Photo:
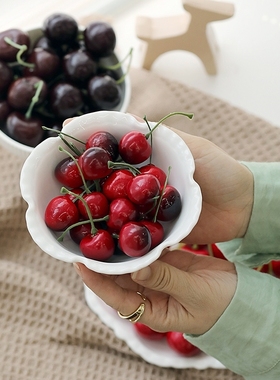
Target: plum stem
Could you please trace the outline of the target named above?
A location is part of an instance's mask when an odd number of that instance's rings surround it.
[[[5,42],[18,50],[16,57],[17,61],[20,65],[25,66],[29,68],[34,68],[35,64],[28,63],[22,60],[22,54],[28,49],[27,45],[23,44],[24,45],[20,45],[15,42],[8,37],[7,36],[3,38]]]
[[[31,100],[31,102],[27,111],[25,115],[26,119],[29,119],[31,116],[33,109],[35,105],[39,100],[39,97],[43,87],[44,82],[42,81],[44,80],[41,80],[36,83],[35,83],[34,87],[36,88],[36,91],[34,95]]]
[[[126,56],[120,61],[116,64],[115,65],[103,66],[101,64],[101,68],[103,69],[112,70],[116,70],[120,68],[121,68],[122,64],[129,58],[129,60],[126,71],[120,78],[116,80],[117,85],[118,84],[121,84],[128,73],[131,65],[132,59],[133,48],[131,48]]]

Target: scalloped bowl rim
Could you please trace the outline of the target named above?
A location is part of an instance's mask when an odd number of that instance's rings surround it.
[[[130,273],[149,265],[159,257],[163,249],[176,244],[189,234],[197,222],[201,211],[202,199],[200,188],[193,178],[195,166],[191,152],[182,139],[175,132],[162,124],[153,132],[153,151],[159,152],[158,157],[161,153],[163,161],[166,156],[166,150],[163,152],[159,150],[158,144],[166,144],[165,149],[170,149],[179,161],[186,162],[185,170],[182,165],[170,171],[170,183],[179,188],[182,198],[182,210],[178,218],[168,226],[167,236],[164,241],[144,256],[135,258],[124,258],[128,261],[112,262],[105,262],[89,259],[76,253],[70,252],[68,246],[57,241],[54,235],[45,224],[43,216],[46,205],[51,198],[59,194],[60,186],[55,179],[53,173],[54,164],[58,163],[57,154],[59,145],[63,145],[59,137],[49,138],[35,147],[23,165],[20,177],[20,185],[22,196],[28,204],[26,215],[27,228],[35,243],[45,252],[55,258],[69,263],[80,262],[96,272],[111,274],[119,274]],[[84,137],[95,131],[104,129],[108,125],[122,129],[114,132],[120,136],[134,128],[147,134],[147,126],[145,122],[137,120],[132,115],[115,111],[100,111],[75,118],[62,128],[64,132],[74,136]],[[151,127],[156,123],[150,123]]]

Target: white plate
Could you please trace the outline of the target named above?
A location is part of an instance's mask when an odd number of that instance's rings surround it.
[[[107,305],[88,288],[84,285],[85,291],[85,298],[89,307],[101,320],[104,323],[113,330],[115,334],[119,339],[124,340],[131,349],[133,351],[149,363],[160,367],[185,368],[193,368],[201,370],[208,368],[221,369],[225,368],[219,361],[207,355],[202,353],[196,356],[189,358],[179,354],[170,348],[164,339],[159,341],[151,341],[141,337],[135,330],[131,323],[118,317],[116,311]]]

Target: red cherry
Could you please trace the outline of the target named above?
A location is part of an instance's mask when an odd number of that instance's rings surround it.
[[[216,244],[211,244],[211,248],[210,248],[212,251],[212,253],[214,257],[222,259],[227,260],[226,258],[221,251],[217,246]]]
[[[82,188],[78,187],[80,188],[77,188],[71,189],[71,192],[78,195],[81,195],[83,192]],[[70,194],[68,194],[69,198],[73,201],[74,201],[78,198],[74,195]]]
[[[139,335],[147,339],[152,340],[154,341],[163,339],[166,335],[166,333],[157,332],[144,324],[140,323],[141,322],[136,322],[133,326]]]
[[[139,169],[142,174],[151,174],[155,176],[159,181],[160,182],[160,186],[163,187],[165,183],[166,179],[166,174],[162,169],[157,166],[156,166],[153,164],[148,164],[140,168]]]
[[[149,252],[151,245],[151,236],[148,229],[144,226],[142,226],[138,223],[128,222],[121,229],[119,235],[119,245],[121,250],[127,255],[131,257],[139,257],[144,255]]]
[[[194,356],[200,353],[200,349],[192,344],[184,338],[183,333],[177,332],[168,332],[166,336],[168,345],[177,352],[184,355],[189,357]]]
[[[273,260],[271,261],[272,271],[274,275],[275,276],[279,278],[280,278],[280,260]]]
[[[128,183],[134,176],[131,172],[125,169],[119,169],[121,170],[116,170],[111,174],[109,176],[103,183],[102,186],[102,190],[106,197],[110,200],[116,199],[119,198],[126,198],[127,196],[127,192],[126,188]]]
[[[128,197],[133,203],[138,204],[143,204],[152,202],[159,194],[160,190],[160,184],[158,179],[154,175],[150,174],[141,174],[133,177],[127,185],[127,193]]]
[[[116,231],[120,231],[120,230],[125,223],[136,220],[138,216],[138,213],[135,205],[129,200],[125,198],[120,198],[113,200],[110,205],[109,218],[107,222],[107,225],[111,230]]]
[[[147,160],[151,156],[152,150],[151,146],[147,140],[145,135],[143,133],[136,131],[131,131],[124,135],[121,139],[119,143],[119,152],[124,161],[130,164],[139,164]]]
[[[77,226],[70,229],[70,235],[72,239],[76,244],[80,244],[81,240],[86,236],[90,236],[91,234],[91,225],[90,223],[86,223]]]
[[[45,222],[49,228],[55,231],[62,231],[73,224],[78,222],[79,218],[79,212],[75,204],[68,195],[61,195],[52,199],[48,204],[45,210]]]
[[[68,157],[58,163],[54,171],[56,179],[64,186],[71,188],[79,187],[83,185],[82,176],[81,178],[80,172],[76,163],[72,158]]]
[[[81,215],[85,218],[88,218],[88,214],[84,202],[87,204],[93,218],[96,219],[105,217],[109,212],[109,203],[107,199],[103,193],[99,192],[93,192],[83,196],[83,201],[79,199],[77,203],[77,205]]]
[[[108,161],[110,161],[110,157],[108,153],[104,149],[97,147],[93,147],[88,149],[79,157],[78,162],[82,170],[85,179],[90,180],[94,180],[103,178],[110,174],[113,170],[108,168]]]
[[[156,208],[157,204],[156,200],[153,202],[147,203],[145,204],[137,205],[137,209],[139,213],[141,220],[153,220],[156,212]]]
[[[144,225],[149,231],[151,235],[151,249],[153,248],[162,242],[164,238],[164,229],[162,225],[158,222],[155,222],[147,220],[141,220],[140,224]]]
[[[177,189],[170,185],[167,185],[163,193],[163,194],[159,208],[158,212],[157,219],[161,221],[169,221],[173,220],[177,217],[178,217],[181,211],[182,205],[181,198],[179,193]]]
[[[91,259],[98,260],[107,260],[113,255],[115,247],[115,243],[113,238],[109,232],[105,230],[99,229],[94,235],[86,236],[81,240],[80,245],[80,249],[84,256]]]
[[[28,118],[23,114],[17,111],[15,111],[10,113],[7,119],[6,128],[7,134],[15,140],[19,142],[28,146],[34,147],[40,143],[43,139],[44,132],[42,128],[42,121],[40,118],[33,116]]]
[[[105,131],[98,131],[94,133],[88,138],[88,139],[86,143],[86,149],[90,148],[91,147],[99,147],[104,149],[109,154],[112,161],[115,161],[118,157],[118,142],[114,136],[110,133]]]
[[[264,264],[260,266],[254,269],[256,269],[256,270],[263,273],[267,273],[271,274],[270,271],[271,273],[271,269],[269,264]]]

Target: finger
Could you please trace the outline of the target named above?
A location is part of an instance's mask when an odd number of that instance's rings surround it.
[[[182,300],[186,301],[187,295],[189,288],[189,277],[188,273],[184,272],[165,262],[160,260],[157,260],[149,266],[131,274],[132,280],[146,288],[165,293],[171,296],[177,300]]]
[[[65,119],[62,124],[63,127],[68,124],[72,119],[73,121],[73,118],[67,118],[69,119]]]
[[[118,311],[125,315],[130,314],[138,308],[138,307],[143,301],[136,291],[141,291],[144,289],[142,287],[136,284],[130,289],[124,288],[117,284],[116,280],[118,276],[108,276],[98,273],[92,271],[82,264],[80,263],[75,263],[74,266],[76,271],[81,277],[86,286],[87,286],[99,297],[108,305]],[[149,301],[145,301],[146,310],[144,314],[149,313],[146,309],[150,309]],[[133,282],[130,280],[131,284]]]

